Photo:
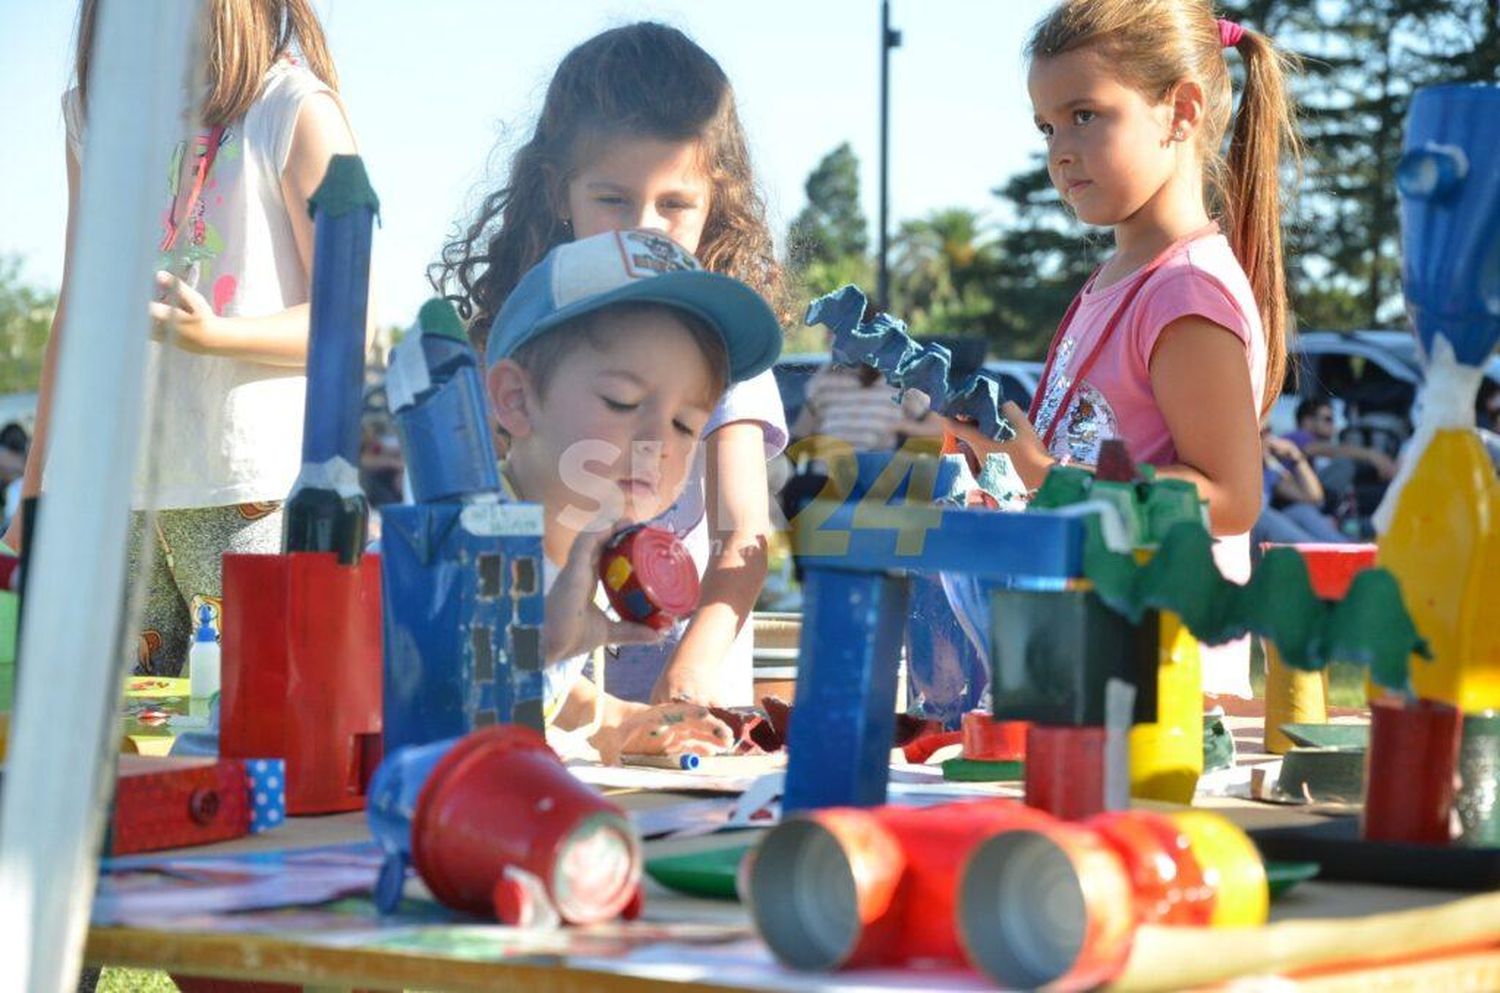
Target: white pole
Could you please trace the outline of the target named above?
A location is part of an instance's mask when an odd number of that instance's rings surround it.
[[[0,991],[62,993],[75,989],[95,884],[104,801],[117,745],[124,662],[122,643],[127,528],[143,411],[148,315],[160,210],[171,148],[183,135],[187,58],[199,0],[101,0],[91,62],[87,132],[63,338],[53,402],[47,488],[33,541],[12,733],[0,805]]]

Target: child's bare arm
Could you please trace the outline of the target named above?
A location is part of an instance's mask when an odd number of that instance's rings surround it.
[[[55,387],[55,371],[61,332],[65,322],[65,308],[70,280],[69,272],[80,181],[80,166],[71,149],[65,149],[65,159],[68,195],[64,264],[60,290],[45,349],[39,382],[35,419],[22,480],[21,492],[23,497],[34,497],[40,493],[50,432],[52,398]],[[21,514],[16,513],[1,540],[10,548],[19,552],[26,537],[22,532]]]
[[[747,622],[767,576],[770,521],[763,429],[758,422],[742,421],[725,425],[707,438],[705,490],[711,554],[703,579],[699,604],[682,638],[653,690],[652,701],[658,703],[681,698],[710,705],[719,703],[719,671],[741,627]]]
[[[1259,514],[1262,493],[1261,452],[1257,414],[1243,342],[1230,331],[1201,317],[1186,317],[1171,323],[1162,333],[1150,361],[1150,375],[1155,398],[1170,431],[1179,462],[1159,469],[1158,476],[1192,481],[1207,504],[1213,534],[1236,534],[1250,530]]]

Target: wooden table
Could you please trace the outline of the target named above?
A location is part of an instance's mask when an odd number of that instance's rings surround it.
[[[371,948],[357,934],[231,934],[185,931],[166,925],[159,928],[93,927],[89,934],[85,957],[89,963],[148,967],[182,974],[299,983],[312,990],[437,990],[472,993],[514,989],[547,993],[611,993],[641,990],[820,990],[891,989],[964,990],[989,988],[976,976],[964,973],[872,972],[809,976],[780,969],[756,937],[745,908],[733,903],[686,897],[662,889],[647,880],[646,915],[639,921],[595,930],[604,939],[648,933],[654,925],[692,923],[697,942],[649,942],[613,955],[607,950],[586,955],[543,949],[524,955],[496,949],[518,932],[481,923],[461,929],[470,943],[461,949]],[[1302,977],[1294,984],[1276,977],[1238,981],[1235,990],[1500,989],[1500,948],[1491,947],[1438,957]],[[1455,899],[1459,894],[1313,881],[1305,883],[1273,905],[1272,921],[1360,915],[1434,905]],[[196,855],[309,847],[368,838],[362,813],[293,819],[279,831],[177,854]],[[1267,826],[1307,817],[1293,809],[1220,799],[1201,803],[1249,826]],[[749,841],[748,834],[648,842],[647,857]],[[625,807],[635,809],[685,799],[671,794],[626,793],[615,797]]]

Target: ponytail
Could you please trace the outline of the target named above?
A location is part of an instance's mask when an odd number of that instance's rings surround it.
[[[1245,66],[1245,82],[1239,108],[1235,114],[1220,192],[1230,245],[1248,278],[1260,313],[1267,346],[1265,411],[1282,391],[1293,324],[1286,286],[1281,216],[1280,171],[1283,158],[1288,156],[1300,170],[1301,146],[1295,127],[1295,111],[1287,92],[1286,77],[1296,67],[1293,59],[1277,49],[1266,36],[1246,30],[1236,45]]]

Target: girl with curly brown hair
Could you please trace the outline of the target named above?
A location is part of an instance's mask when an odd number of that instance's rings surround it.
[[[488,196],[462,237],[445,246],[433,282],[456,303],[481,354],[492,322],[521,276],[558,244],[615,229],[657,228],[691,251],[708,270],[735,277],[760,292],[784,318],[781,275],[729,80],[717,62],[680,30],[644,21],[604,32],[578,45],[560,62],[547,91],[533,136],[515,153],[505,185]],[[766,576],[770,516],[765,462],[781,451],[788,437],[775,379],[769,371],[730,389],[701,434],[705,442],[681,498],[658,522],[682,535],[703,576],[699,609],[661,645],[622,648],[623,662],[611,672],[612,688],[623,696],[655,702],[686,700],[711,704],[751,703],[749,616]]]

